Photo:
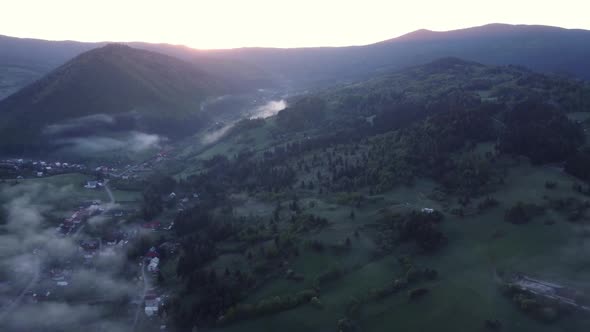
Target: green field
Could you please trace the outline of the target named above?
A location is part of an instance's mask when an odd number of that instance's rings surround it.
[[[504,221],[504,209],[517,201],[543,204],[544,198],[575,197],[584,200],[583,196],[571,190],[573,179],[554,168],[538,168],[525,163],[511,169],[506,180],[507,185],[492,195],[502,203],[497,207],[477,216],[457,217],[447,213],[443,226],[450,243],[439,252],[430,256],[412,256],[416,264],[435,268],[440,273],[438,280],[424,284],[431,290],[429,295],[415,302],[409,302],[405,291],[394,294],[381,301],[370,302],[362,306],[359,319],[362,331],[476,331],[485,330],[484,323],[485,319],[500,319],[505,331],[565,331],[582,330],[590,323],[582,317],[574,316],[549,325],[534,320],[522,312],[500,292],[494,273],[495,269],[512,269],[541,278],[578,287],[585,287],[590,274],[590,259],[583,225],[571,223],[552,211],[528,224],[514,225]],[[337,255],[327,252],[320,254],[305,249],[295,261],[289,262],[289,267],[305,276],[305,281],[296,282],[279,278],[267,283],[245,301],[251,303],[273,296],[290,294],[310,286],[314,277],[334,265],[347,268],[348,272],[341,278],[322,286],[320,298],[324,308],[317,308],[309,304],[273,315],[240,322],[220,329],[224,331],[304,331],[328,331],[336,329],[337,321],[345,316],[346,304],[353,298],[361,298],[371,289],[385,284],[398,276],[401,270],[394,257],[409,253],[401,246],[393,255],[371,260],[369,254],[375,246],[362,231],[361,236],[353,240],[351,252]],[[416,208],[427,207],[440,208],[439,202],[429,200],[426,196],[433,188],[432,182],[422,181],[411,187],[403,187],[385,194],[383,200],[357,210],[355,220],[350,220],[347,209],[337,209],[329,203],[321,203],[305,211],[323,215],[331,221],[330,227],[310,236],[328,243],[336,243],[351,235],[358,226],[374,221],[380,208],[394,208],[407,204]],[[219,258],[227,264],[235,264],[241,260],[237,257]],[[557,188],[550,190],[543,187],[546,181],[557,182]],[[493,234],[499,231],[506,235],[494,239]],[[544,225],[547,219],[556,220],[554,225]]]

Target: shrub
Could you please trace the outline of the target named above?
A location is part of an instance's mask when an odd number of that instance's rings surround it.
[[[505,221],[515,224],[524,224],[530,222],[534,217],[542,215],[544,212],[544,208],[539,206],[535,204],[529,204],[518,202],[517,204],[510,208],[505,212]]]

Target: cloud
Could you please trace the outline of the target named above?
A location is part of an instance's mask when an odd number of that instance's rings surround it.
[[[115,119],[111,116],[106,114],[95,114],[92,115],[66,120],[59,123],[49,125],[44,128],[43,134],[50,135],[60,135],[65,134],[87,128],[90,128],[103,125],[111,125],[115,123]]]
[[[95,330],[126,331],[130,330],[129,319],[120,318],[120,312],[113,312],[113,308],[120,310],[120,303],[88,304],[96,300],[115,301],[136,296],[139,292],[137,285],[124,276],[128,265],[124,249],[114,250],[108,255],[96,254],[94,268],[87,268],[75,262],[81,257],[77,238],[56,236],[55,223],[49,216],[55,212],[55,205],[66,196],[73,195],[71,186],[60,187],[48,184],[38,184],[22,183],[17,185],[0,187],[0,208],[6,217],[6,222],[0,226],[0,331],[44,331],[65,330],[70,331],[86,329]],[[47,274],[51,267],[64,266],[71,270],[68,288],[57,287]],[[25,290],[58,293],[62,296],[45,302],[34,303],[28,300]],[[105,218],[94,218],[93,223],[105,223]]]
[[[106,136],[101,136],[79,137],[60,139],[55,143],[63,146],[62,150],[80,155],[109,152],[114,151],[127,151],[136,153],[155,148],[159,148],[161,143],[167,140],[159,135],[133,131],[125,135],[116,137]]]
[[[283,99],[279,100],[274,100],[267,103],[256,108],[252,113],[249,119],[263,118],[267,118],[275,115],[279,112],[287,107],[287,102]]]
[[[219,129],[205,133],[205,134],[201,139],[201,143],[204,144],[211,144],[217,141],[225,135],[235,124],[236,123],[232,123],[227,125],[226,125]]]
[[[250,119],[267,118],[275,115],[279,112],[287,107],[287,102],[283,99],[279,100],[274,100],[270,101],[251,110],[243,113],[243,116]],[[201,144],[211,144],[216,142],[224,136],[238,121],[236,120],[220,128],[213,131],[206,132],[205,134],[201,139]]]

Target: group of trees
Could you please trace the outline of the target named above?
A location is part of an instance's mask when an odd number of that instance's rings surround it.
[[[570,156],[567,160],[564,168],[566,172],[572,175],[585,181],[590,181],[590,148],[585,147]]]
[[[574,155],[579,147],[584,143],[584,136],[582,128],[577,124],[569,120],[563,112],[546,103],[532,100],[517,104],[512,111],[504,113],[506,127],[499,139],[499,150],[504,153],[525,155],[530,158],[532,162],[538,164],[563,161]]]
[[[214,325],[225,312],[242,298],[244,290],[248,288],[253,281],[243,274],[237,272],[232,274],[222,276],[218,276],[214,270],[208,270],[198,269],[181,278],[184,282],[184,291],[174,298],[170,306],[170,312],[176,325],[181,328],[190,328],[197,324],[200,326],[209,326]]]
[[[297,131],[305,129],[316,125],[324,120],[326,116],[326,109],[327,107],[325,99],[315,96],[305,97],[300,99],[293,105],[279,112],[277,118],[277,122],[280,126],[290,130]]]
[[[379,231],[378,240],[382,251],[386,253],[390,251],[396,246],[402,243],[410,242],[414,242],[418,249],[423,252],[433,252],[437,250],[447,242],[447,239],[437,225],[443,220],[443,214],[437,211],[425,212],[412,211],[408,213],[395,215],[384,218],[377,227]]]
[[[534,217],[542,215],[545,212],[543,207],[530,203],[517,202],[515,205],[506,210],[505,215],[505,221],[515,224],[524,224],[530,222]]]
[[[164,202],[163,198],[175,190],[178,184],[172,177],[159,174],[155,174],[147,180],[147,181],[142,194],[143,198],[142,205],[142,212],[144,220],[149,220],[160,214],[164,208]]]

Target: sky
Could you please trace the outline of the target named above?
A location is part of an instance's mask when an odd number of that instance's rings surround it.
[[[4,35],[54,40],[98,41],[137,41],[178,44],[204,49],[242,47],[246,46],[287,47],[363,45],[392,38],[423,28],[438,31],[444,31],[493,23],[528,24],[538,24],[590,30],[590,20],[587,15],[590,5],[588,0],[564,0],[556,1],[534,0],[496,0],[492,1],[464,0],[364,0],[360,1],[340,0],[88,0],[0,0],[0,34]]]

